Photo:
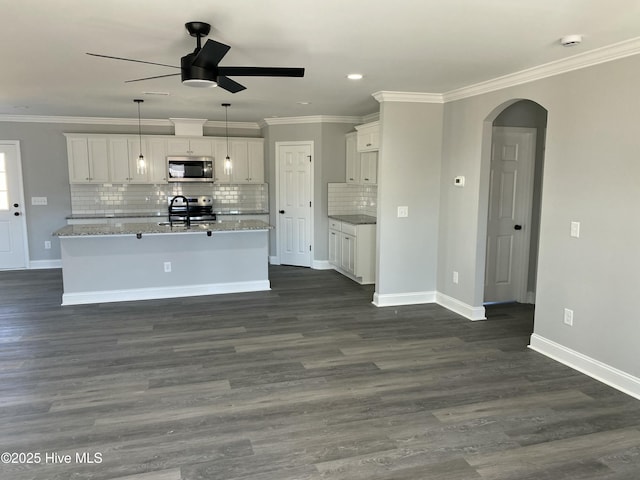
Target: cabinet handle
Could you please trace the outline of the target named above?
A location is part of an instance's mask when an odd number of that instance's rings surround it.
[[[368,147],[372,145],[371,143],[367,143],[366,146]]]
[[[364,178],[365,181],[369,181],[369,178]]]

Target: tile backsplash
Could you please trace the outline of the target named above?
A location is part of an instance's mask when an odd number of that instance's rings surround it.
[[[373,216],[377,216],[377,185],[365,185],[345,183],[328,183],[328,215],[364,214]]]
[[[167,209],[167,197],[177,195],[213,195],[214,212],[222,213],[241,213],[268,212],[268,184],[169,184],[147,185],[119,184],[71,184],[70,189],[73,215],[152,213],[165,213]]]

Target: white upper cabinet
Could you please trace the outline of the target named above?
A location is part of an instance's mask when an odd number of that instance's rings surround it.
[[[374,151],[370,152],[364,152],[360,154],[360,183],[365,184],[377,184],[377,163],[378,153]]]
[[[115,137],[109,137],[109,159],[111,175],[110,181],[114,183],[149,183],[149,171],[148,158],[146,150],[146,144],[143,140],[142,145],[138,136],[129,136]],[[141,170],[138,169],[138,159],[141,152],[145,159],[145,168]]]
[[[216,141],[215,148],[215,183],[230,183],[234,184],[255,183],[257,184],[264,183],[264,142],[262,138],[248,139],[230,138],[228,144],[228,153],[231,160],[231,170],[230,174],[224,171],[224,166],[227,153],[227,143],[226,139],[220,139]]]
[[[346,134],[346,183],[360,183],[360,170],[361,168],[360,155],[357,150],[357,145],[356,132]]]
[[[183,155],[206,156],[212,156],[213,152],[213,143],[211,139],[199,138],[171,138],[167,140],[167,155]]]
[[[145,140],[147,153],[144,155],[147,159],[147,166],[149,170],[149,182],[151,183],[158,184],[167,183],[167,180],[166,139],[161,137],[159,138],[147,137]]]
[[[356,146],[357,138],[355,133],[350,133],[345,135],[346,147],[346,183],[359,184],[377,184],[377,151],[363,152],[358,152]]]
[[[362,152],[375,151],[379,150],[380,141],[379,122],[378,121],[360,125],[355,127],[357,131],[357,151]]]
[[[167,155],[178,155],[210,156],[214,158],[215,183],[264,183],[264,138],[245,138],[233,137],[229,138],[229,153],[232,163],[231,175],[224,172],[224,162],[227,152],[227,139],[223,137],[180,138],[165,136],[142,135],[142,146],[138,135],[107,134],[64,134],[67,140],[68,160],[70,183],[121,183],[158,184],[167,183]],[[145,162],[145,170],[139,172],[137,163],[141,147]]]
[[[107,139],[101,136],[77,136],[67,135],[68,162],[70,183],[104,183],[110,180],[109,170],[108,147]]]

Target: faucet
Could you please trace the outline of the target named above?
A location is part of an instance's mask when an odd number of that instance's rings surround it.
[[[190,219],[189,202],[188,198],[182,195],[178,195],[173,197],[169,205],[169,220],[171,228],[172,226],[172,208],[174,203],[178,198],[183,199],[186,206],[186,217],[185,224],[187,228],[190,228]]]

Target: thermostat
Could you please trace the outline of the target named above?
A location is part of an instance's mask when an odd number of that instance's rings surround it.
[[[465,183],[465,177],[463,176],[456,176],[454,179],[454,185],[458,187],[464,187]]]

